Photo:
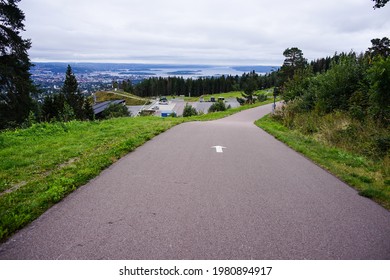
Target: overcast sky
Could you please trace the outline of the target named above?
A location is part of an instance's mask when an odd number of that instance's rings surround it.
[[[359,52],[364,51],[371,46],[370,40],[374,38],[390,37],[390,4],[381,9],[374,10],[372,0],[198,0],[194,1],[186,0],[22,0],[19,5],[26,16],[24,38],[32,39],[32,47],[29,52],[31,61],[56,61],[73,62],[82,61],[105,62],[122,62],[198,64],[251,65],[282,65],[284,58],[282,54],[287,47],[299,47],[309,60],[328,56],[338,52],[353,50]]]

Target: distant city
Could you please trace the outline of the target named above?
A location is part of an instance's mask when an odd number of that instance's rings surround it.
[[[228,75],[236,76],[253,71],[260,74],[264,74],[276,70],[279,66],[219,66],[197,65],[179,65],[157,64],[127,64],[105,63],[69,63],[78,81],[80,90],[87,95],[97,91],[111,89],[114,81],[130,80],[134,84],[151,77],[160,77],[177,76],[194,79],[202,77],[206,77]],[[38,63],[34,62],[34,66],[31,69],[32,78],[35,84],[38,85],[43,95],[59,92],[65,79],[65,74],[68,63]]]

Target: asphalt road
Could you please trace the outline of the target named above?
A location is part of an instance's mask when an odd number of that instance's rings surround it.
[[[271,110],[270,105],[240,113],[224,119],[205,123],[197,122],[180,125],[160,135],[128,155],[106,170],[101,175],[73,193],[0,247],[0,259],[390,259],[390,213],[370,200],[360,196],[351,188],[255,126],[252,122]],[[224,146],[223,153],[217,153],[213,146]]]

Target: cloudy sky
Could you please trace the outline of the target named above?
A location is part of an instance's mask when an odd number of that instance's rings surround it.
[[[374,38],[390,37],[390,4],[381,9],[374,10],[372,0],[195,0],[22,0],[19,5],[26,15],[24,38],[31,38],[33,46],[30,50],[31,61],[56,61],[73,62],[82,61],[105,62],[130,62],[153,63],[248,65],[281,65],[284,59],[282,52],[289,47],[299,47],[309,60],[327,56],[339,52],[353,50],[359,52],[364,51],[371,46],[370,40]]]

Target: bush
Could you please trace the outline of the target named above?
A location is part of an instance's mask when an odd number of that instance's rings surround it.
[[[227,109],[225,103],[223,101],[219,101],[215,103],[210,107],[208,112],[211,113],[211,112],[226,111]]]
[[[184,109],[183,113],[183,117],[187,117],[194,116],[198,115],[198,113],[196,109],[187,103]]]
[[[259,102],[263,102],[267,100],[268,98],[269,97],[265,94],[259,94],[257,98]]]
[[[317,111],[324,114],[339,110],[347,111],[349,108],[349,102],[354,93],[358,91],[361,86],[360,84],[363,80],[365,72],[364,66],[362,64],[358,59],[355,54],[351,53],[352,54],[341,56],[339,63],[333,62],[330,70],[323,74],[317,76],[315,80],[317,84],[316,91],[316,106]]]
[[[102,116],[105,119],[115,118],[122,117],[127,117],[131,115],[126,106],[127,105],[121,104],[111,104],[107,109],[103,111]]]
[[[390,122],[390,57],[386,58],[387,59],[380,58],[374,62],[372,66],[368,72],[368,76],[371,84],[369,100],[370,106],[369,110],[372,116],[379,121],[382,125],[388,126]]]

